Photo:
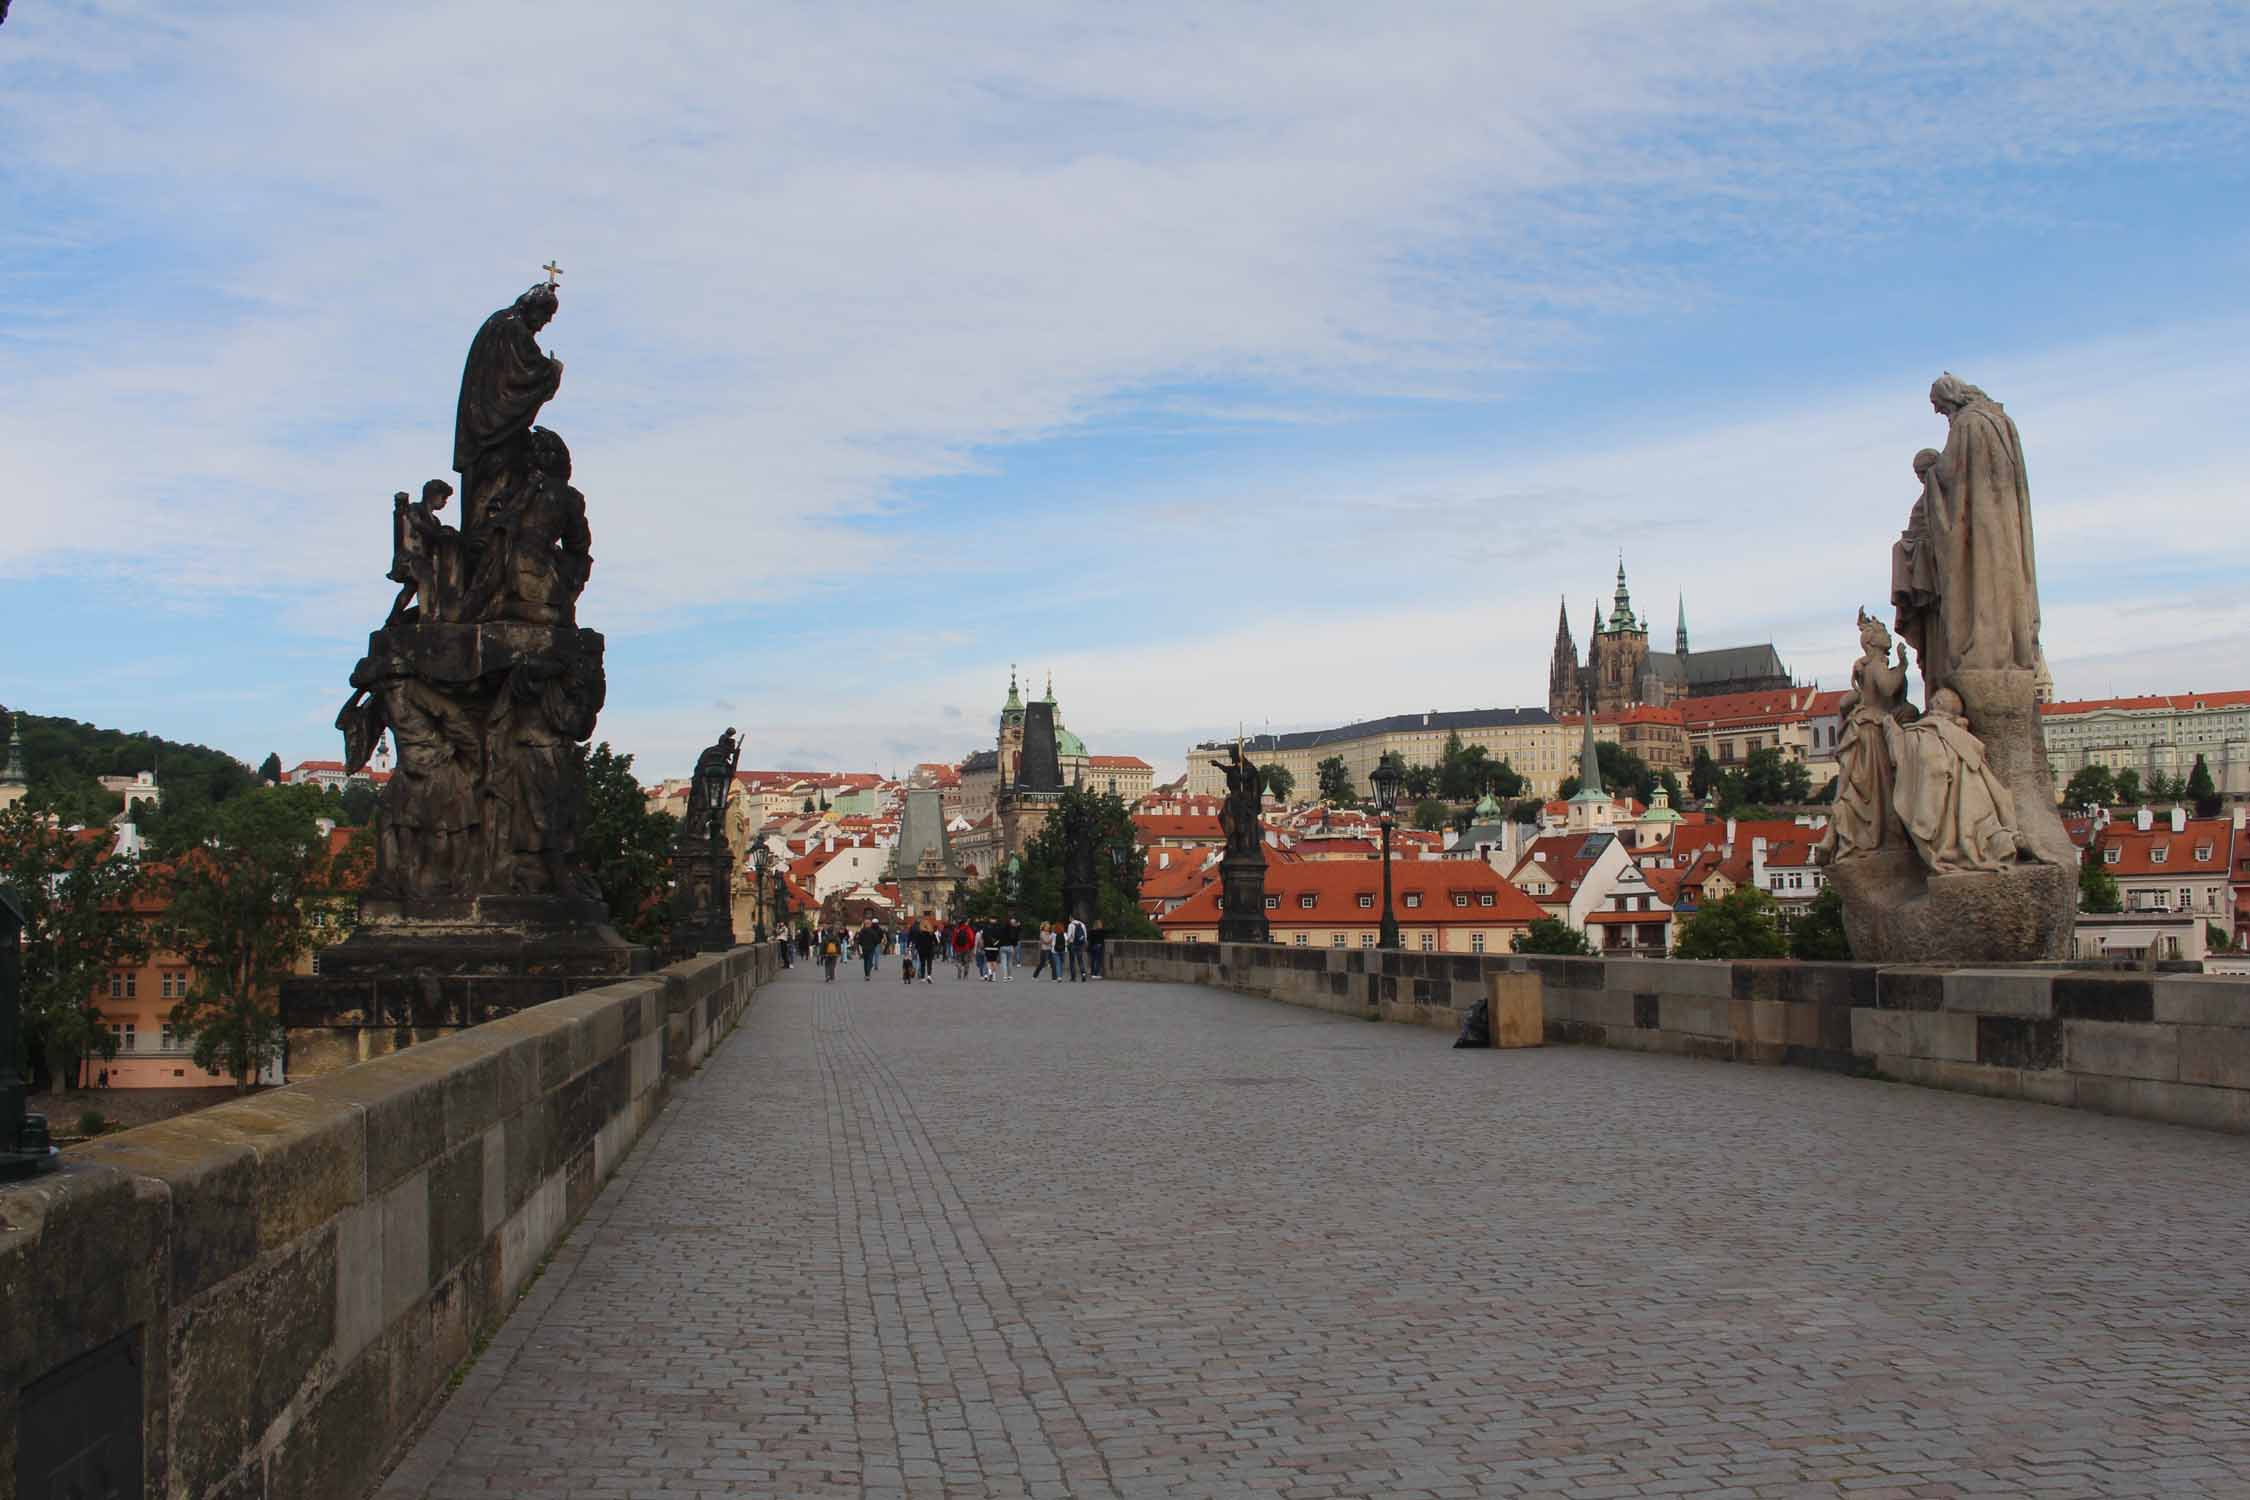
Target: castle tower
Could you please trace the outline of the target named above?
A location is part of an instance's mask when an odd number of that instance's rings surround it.
[[[1679,597],[1675,644],[1675,653],[1683,658],[1690,654],[1689,636],[1685,618],[1683,592]]]
[[[1641,702],[1648,635],[1646,622],[1638,619],[1633,611],[1621,554],[1614,596],[1606,625],[1602,620],[1599,602],[1596,606],[1595,635],[1590,647],[1587,676],[1597,712],[1618,713]]]
[[[28,780],[24,765],[21,731],[22,710],[18,709],[10,717],[10,735],[5,769],[0,771],[0,808],[12,806],[24,800],[28,793]]]
[[[1567,620],[1567,598],[1559,606],[1557,631],[1550,665],[1549,712],[1558,719],[1567,714],[1581,695],[1582,683],[1578,658]]]
[[[1012,663],[1009,692],[1000,714],[997,741],[998,776],[997,785],[1003,789],[1014,784],[1023,744],[1025,709],[1018,685],[1015,667]]]
[[[1583,705],[1584,716],[1579,771],[1580,788],[1569,801],[1566,828],[1573,833],[1589,833],[1612,830],[1615,823],[1615,808],[1602,785],[1594,729],[1595,710],[1591,700]]]

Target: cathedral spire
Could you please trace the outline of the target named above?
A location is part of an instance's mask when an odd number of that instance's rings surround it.
[[[1685,617],[1683,592],[1679,598],[1678,614],[1676,632],[1676,653],[1683,657],[1690,654],[1689,637]]]
[[[1003,711],[1007,713],[1021,713],[1022,703],[1018,687],[1016,666],[1012,663],[1008,695]]]
[[[1610,631],[1631,631],[1637,627],[1631,603],[1622,556],[1620,551],[1613,606],[1609,624]]]

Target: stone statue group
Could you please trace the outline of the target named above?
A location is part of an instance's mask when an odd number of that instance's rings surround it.
[[[1843,701],[1835,804],[1821,846],[1844,901],[1856,957],[1869,960],[2061,957],[2071,911],[2066,889],[2058,913],[2054,872],[2074,859],[2056,812],[2037,716],[2038,683],[2045,677],[2028,486],[2020,436],[2012,419],[1986,392],[1947,373],[1933,384],[1929,399],[1950,427],[1944,449],[1923,449],[1913,461],[1921,489],[1891,558],[1897,644],[1881,619],[1859,611],[1860,654]],[[1909,646],[1921,673],[1925,700],[1918,711],[1906,694]],[[1985,885],[1946,883],[1949,877],[1985,877]]]
[[[571,458],[562,438],[532,421],[559,387],[563,362],[540,350],[536,337],[558,310],[552,282],[536,285],[485,321],[470,346],[459,395],[454,454],[462,503],[458,530],[441,517],[455,490],[443,480],[430,480],[415,501],[402,491],[393,498],[391,580],[401,585],[388,617],[351,675],[352,695],[337,716],[351,772],[363,766],[386,731],[396,743],[395,771],[384,789],[371,896],[401,900],[456,899],[486,895],[586,896],[591,889],[573,866],[581,794],[576,745],[591,734],[606,692],[600,634],[576,628],[575,605],[593,567],[584,495],[571,484]]]

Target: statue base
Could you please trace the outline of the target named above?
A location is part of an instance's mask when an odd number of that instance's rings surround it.
[[[1855,961],[1866,963],[1933,964],[1994,964],[2063,960],[2072,956],[2077,887],[2075,867],[2025,863],[2003,871],[1929,875],[1911,850],[1885,850],[1846,858],[1824,867],[1842,899],[1844,924]]]
[[[697,847],[675,850],[671,857],[674,886],[673,920],[668,951],[682,955],[731,949],[735,944],[729,895],[731,857],[723,845],[718,851]]]
[[[2033,672],[2019,668],[1955,670],[1946,681],[1962,699],[1969,726],[1984,747],[1988,765],[2013,796],[2019,838],[2043,861],[2075,872],[2079,855],[2062,823],[2044,742]]]
[[[1268,943],[1272,941],[1270,923],[1266,916],[1264,885],[1266,862],[1262,856],[1243,858],[1230,854],[1222,858],[1220,869],[1221,883],[1221,912],[1218,940],[1223,943]]]
[[[653,968],[652,950],[626,942],[609,924],[607,906],[596,898],[509,895],[454,899],[361,900],[358,926],[346,939],[320,952],[318,974],[291,977],[281,985],[280,1012],[289,1042],[288,1072],[298,1077],[327,1072]]]

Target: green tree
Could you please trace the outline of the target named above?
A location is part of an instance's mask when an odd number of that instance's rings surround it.
[[[1716,765],[1706,748],[1699,746],[1694,751],[1688,787],[1690,794],[1698,800],[1710,796],[1717,782],[1719,773]]]
[[[1683,806],[1685,799],[1681,785],[1675,773],[1668,768],[1656,773],[1654,779],[1657,788],[1665,792],[1669,804],[1675,811]]]
[[[1582,934],[1556,918],[1542,917],[1535,920],[1515,940],[1514,951],[1519,954],[1574,956],[1590,956],[1592,951]]]
[[[2126,805],[2139,804],[2148,798],[2136,769],[2128,768],[2116,773],[2114,778],[2115,798],[2116,803]]]
[[[283,768],[277,752],[270,752],[258,768],[257,775],[262,782],[276,785],[280,784],[283,774]]]
[[[279,982],[338,925],[371,851],[364,834],[337,855],[316,823],[321,801],[287,787],[262,789],[227,799],[203,812],[199,837],[173,862],[165,881],[170,898],[164,921],[165,945],[188,960],[194,975],[188,996],[171,1011],[172,1025],[187,1038],[198,1066],[229,1071],[244,1090],[279,1046],[283,1030],[276,1003]]]
[[[2100,765],[2089,765],[2081,768],[2072,775],[2062,794],[2062,805],[2072,808],[2112,805],[2118,800],[2114,778],[2108,767]]]
[[[355,828],[369,826],[373,821],[379,805],[379,795],[371,785],[363,781],[353,780],[343,789],[337,800],[336,819],[340,825]]]
[[[2105,871],[2099,841],[2092,841],[2082,855],[2078,881],[2078,907],[2081,912],[2092,914],[2113,914],[2122,911],[2121,895],[2116,880]]]
[[[1684,959],[1754,959],[1786,956],[1788,948],[1780,930],[1774,898],[1753,886],[1742,886],[1718,902],[1703,907],[1681,927],[1673,956]]]
[[[1487,790],[1503,802],[1523,797],[1528,784],[1526,780],[1505,758],[1493,766],[1487,781]]]
[[[1810,961],[1848,961],[1852,955],[1843,921],[1843,908],[1840,896],[1834,885],[1827,885],[1817,894],[1806,911],[1791,926],[1788,939],[1790,957]]]
[[[1117,794],[1074,787],[1064,791],[1044,823],[1022,851],[1017,914],[1027,922],[1066,920],[1064,878],[1068,830],[1084,826],[1092,842],[1099,921],[1113,938],[1156,936],[1157,929],[1140,908],[1138,897],[1146,863],[1127,806]],[[997,916],[1004,905],[997,875],[971,891],[971,913]]]
[[[1801,762],[1784,756],[1778,748],[1764,747],[1751,752],[1745,761],[1742,776],[1743,797],[1748,801],[1776,805],[1802,804],[1810,800],[1812,792],[1809,769]]]
[[[1433,798],[1426,798],[1416,803],[1411,818],[1412,826],[1419,830],[1434,831],[1444,829],[1450,811],[1445,803]]]
[[[1456,730],[1448,735],[1437,769],[1436,794],[1450,801],[1469,801],[1478,797],[1487,789],[1499,767],[1491,760],[1489,750],[1483,745],[1465,746]]]
[[[2200,818],[2215,818],[2221,813],[2222,801],[2203,755],[2199,753],[2184,786],[2184,796],[2193,802],[2195,815]]]
[[[1269,762],[1260,768],[1260,777],[1264,790],[1279,803],[1288,804],[1296,786],[1294,774],[1285,766],[1277,762]]]
[[[1440,781],[1439,772],[1435,767],[1417,764],[1404,767],[1400,790],[1406,798],[1417,801],[1431,798],[1437,795]]]
[[[2207,947],[2214,951],[2224,952],[2230,950],[2232,945],[2229,935],[2225,929],[2214,923],[2206,923],[2206,930]]]
[[[12,889],[26,917],[21,957],[22,1058],[35,1084],[74,1080],[82,1057],[115,1055],[116,1041],[101,1024],[93,1001],[111,971],[143,963],[150,949],[146,924],[134,910],[135,898],[147,888],[147,873],[136,859],[110,857],[111,840],[105,833],[76,834],[52,825],[27,803],[0,811],[0,884]]]
[[[43,782],[33,783],[23,804],[51,816],[64,827],[100,828],[124,810],[122,797],[103,788],[92,774],[69,770],[50,773]]]
[[[607,902],[613,926],[631,942],[661,948],[669,940],[671,919],[669,903],[669,851],[678,820],[669,813],[653,811],[631,771],[633,756],[614,752],[606,741],[589,749],[579,747],[586,804],[579,834],[579,858]]]
[[[2145,787],[2145,795],[2149,800],[2157,802],[2173,802],[2185,799],[2185,783],[2174,779],[2162,772],[2152,772]]]
[[[1354,800],[1352,779],[1343,758],[1339,755],[1328,757],[1319,762],[1316,767],[1319,795],[1323,801],[1336,804],[1348,803]]]

